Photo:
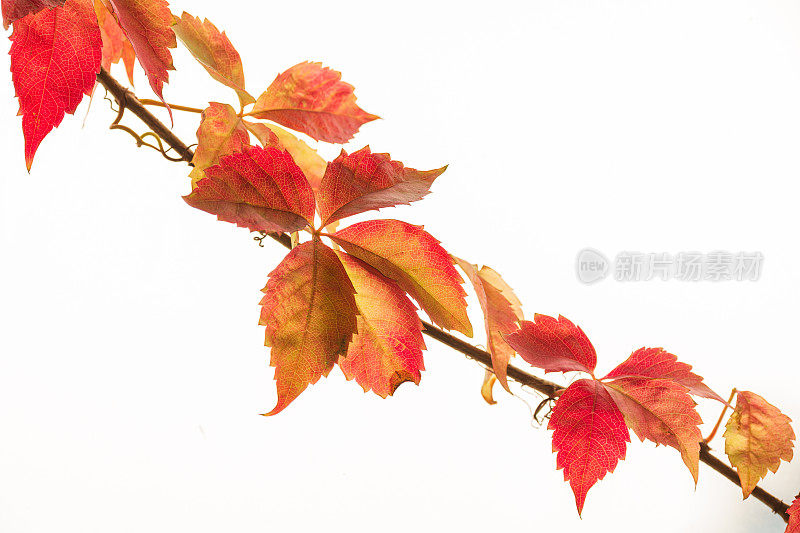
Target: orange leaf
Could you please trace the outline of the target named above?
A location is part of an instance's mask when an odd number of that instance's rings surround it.
[[[493,397],[493,386],[497,379],[494,373],[487,369],[484,375],[484,379],[481,388],[481,394],[484,400],[490,405],[494,405],[497,403]]]
[[[458,258],[454,258],[474,286],[481,307],[484,315],[488,349],[492,358],[492,366],[497,379],[504,388],[510,392],[507,380],[507,368],[509,360],[514,354],[514,349],[509,346],[504,339],[503,335],[516,331],[518,322],[524,319],[520,302],[509,285],[503,280],[497,272],[486,266],[478,270],[477,266]]]
[[[472,328],[466,312],[465,292],[461,286],[463,281],[454,267],[450,256],[440,245],[438,241],[420,227],[403,222],[389,219],[368,221],[351,225],[331,236],[343,249],[374,267],[384,275],[394,280],[417,301],[434,322],[443,328],[457,330],[468,336],[472,336]]]
[[[340,356],[345,353],[353,335],[357,333],[355,291],[340,261],[331,249],[315,239],[295,247],[271,274],[264,289],[260,325],[266,326],[265,345],[271,347],[270,363],[275,369],[278,397],[277,405],[266,416],[277,414],[302,393],[309,385],[317,382],[322,375],[327,376]]]
[[[242,151],[244,147],[249,145],[249,134],[237,112],[230,105],[212,102],[202,113],[201,123],[197,132],[198,145],[192,160],[194,167],[190,174],[192,178],[192,185],[205,176],[204,170],[219,163],[220,157],[229,154]]]
[[[288,232],[298,231],[313,222],[315,204],[312,190],[302,173],[286,151],[276,148],[244,147],[244,151],[221,157],[220,164],[206,169],[206,177],[198,181],[196,187],[184,200],[191,206],[216,215],[219,220],[230,222],[253,231]]]
[[[379,117],[367,113],[357,106],[353,86],[341,81],[341,74],[318,63],[303,62],[278,75],[271,85],[258,99],[250,114],[258,118],[271,120],[294,130],[304,133],[317,140],[333,143],[345,143],[357,132],[360,126]]]
[[[106,70],[110,70],[111,65],[117,63],[122,59],[125,63],[129,81],[133,86],[133,69],[135,58],[135,53],[124,33],[114,17],[109,11],[103,0],[94,0],[94,7],[103,40],[103,52],[102,65]]]
[[[280,146],[290,153],[295,162],[301,169],[315,192],[319,189],[327,163],[316,151],[303,141],[291,133],[275,125],[244,121],[245,125],[250,132],[254,134],[264,147],[271,146]]]
[[[25,143],[25,156],[27,168],[31,169],[35,153],[42,141],[50,131],[61,123],[66,113],[74,114],[84,95],[90,95],[96,81],[96,74],[100,71],[103,43],[90,0],[68,0],[63,7],[45,9],[16,20],[11,38],[12,43],[10,52],[12,79],[20,105],[20,112]]]
[[[151,87],[157,96],[163,101],[163,84],[169,80],[168,70],[174,70],[172,58],[169,48],[174,48],[178,45],[172,28],[173,16],[170,11],[167,0],[108,0],[121,27],[130,41],[135,53],[147,76]],[[167,108],[171,115],[171,109]]]
[[[610,372],[604,379],[635,376],[640,377],[670,379],[686,387],[692,394],[726,403],[725,400],[703,383],[703,378],[691,372],[692,366],[677,361],[677,357],[661,348],[639,348],[629,358]]]
[[[787,527],[784,533],[800,533],[800,494],[794,501],[787,511],[790,518],[789,519]]]
[[[23,18],[28,15],[37,13],[46,8],[50,8],[63,6],[66,0],[2,0],[2,12],[4,29],[8,29],[11,24],[17,20]]]
[[[417,309],[395,282],[389,279],[359,259],[340,252],[338,255],[356,291],[355,299],[358,310],[358,334],[354,336],[345,356],[339,358],[339,364],[348,380],[354,378],[366,392],[371,389],[383,398],[393,394],[399,385],[408,381],[418,384],[424,367],[422,353],[425,346],[422,334],[422,324],[417,315]]]
[[[739,391],[736,406],[726,426],[725,437],[725,451],[732,465],[739,473],[744,498],[748,497],[759,481],[765,477],[768,471],[777,472],[781,459],[790,462],[793,456],[792,446],[795,435],[791,427],[791,419],[755,393],[744,391]]]
[[[689,395],[686,387],[668,379],[657,379],[637,377],[625,377],[604,384],[624,416],[627,424],[643,442],[646,439],[676,448],[680,453],[693,478],[697,483],[701,434],[698,425],[703,422],[695,409],[695,404]]]
[[[176,20],[173,30],[189,51],[215,80],[235,90],[243,107],[256,101],[245,89],[245,78],[241,58],[224,32],[220,32],[208,19],[201,20],[183,11],[181,18]]]
[[[547,372],[555,372],[582,371],[592,374],[595,368],[597,359],[595,350],[583,330],[561,315],[558,319],[546,315],[536,314],[533,322],[523,321],[518,331],[504,336],[505,341],[526,361],[532,365],[543,369]]]
[[[369,146],[349,155],[343,150],[335,160],[328,164],[321,184],[318,207],[324,226],[337,220],[368,211],[412,202],[421,199],[430,192],[430,188],[434,180],[445,171],[446,167],[428,171],[420,171],[410,168],[404,168],[403,164],[397,161],[392,161],[389,154],[371,153]]]
[[[569,482],[574,493],[578,512],[582,512],[588,490],[599,480],[603,479],[607,472],[613,472],[619,460],[626,458],[626,443],[630,441],[629,433],[622,414],[608,392],[600,382],[588,379],[582,379],[571,384],[556,402],[547,428],[553,431],[553,451],[557,453],[557,469],[564,469],[564,479]]]

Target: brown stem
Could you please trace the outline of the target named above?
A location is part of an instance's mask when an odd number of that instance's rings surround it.
[[[713,439],[717,432],[722,422],[727,411],[737,392],[738,392],[736,388],[733,388],[731,392],[730,396],[727,402],[724,406],[722,411],[715,425],[710,433],[703,441],[706,445]]]
[[[182,156],[184,161],[191,162],[193,152],[138,101],[133,93],[123,87],[103,69],[98,76],[98,80],[115,98],[120,106],[124,105],[129,109]],[[477,361],[491,369],[491,354],[468,343],[426,322],[423,322],[423,333],[441,342],[451,348]],[[530,387],[551,398],[558,396],[563,389],[560,385],[538,377],[509,364],[507,375],[512,379],[524,386]],[[700,442],[700,460],[738,486],[740,486],[740,480],[735,470],[712,454],[709,446],[704,442]],[[789,506],[778,498],[757,486],[751,494],[788,522],[789,518],[787,511]],[[271,234],[272,238],[290,250],[292,246],[291,236],[281,233]]]

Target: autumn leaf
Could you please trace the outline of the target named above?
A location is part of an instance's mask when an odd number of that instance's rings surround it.
[[[12,43],[10,52],[12,79],[20,105],[20,112],[25,143],[26,166],[30,171],[36,151],[47,134],[61,123],[65,114],[75,112],[84,95],[91,95],[101,64],[103,42],[90,0],[68,0],[63,6],[44,10],[16,20],[11,38]]]
[[[484,316],[487,335],[487,346],[492,358],[492,367],[497,379],[504,388],[510,392],[507,380],[507,368],[509,360],[514,354],[514,349],[505,342],[503,335],[511,333],[518,329],[517,323],[524,319],[521,307],[521,303],[511,288],[496,271],[484,265],[479,271],[477,266],[454,256],[455,261],[466,274],[474,288]]]
[[[624,377],[604,384],[624,416],[627,424],[642,441],[647,440],[676,448],[697,484],[701,434],[698,426],[703,422],[695,408],[695,403],[684,386],[672,380],[637,377]]]
[[[547,315],[535,314],[533,322],[523,320],[518,331],[504,336],[505,341],[526,361],[536,367],[542,368],[547,372],[555,372],[582,371],[592,374],[595,368],[597,359],[595,349],[583,331],[563,316],[556,319]]]
[[[316,239],[295,247],[271,274],[263,292],[260,325],[266,326],[265,345],[272,348],[270,363],[275,369],[278,397],[277,405],[266,416],[279,413],[311,384],[316,383],[321,376],[327,376],[341,355],[345,353],[353,335],[357,333],[355,291],[344,268],[334,252]]]
[[[220,32],[208,19],[201,20],[183,11],[181,18],[176,17],[173,29],[178,38],[182,41],[194,58],[203,66],[213,79],[235,90],[243,107],[256,101],[245,89],[245,83],[244,72],[241,58],[224,32]]]
[[[389,154],[372,153],[368,146],[348,155],[343,149],[338,158],[328,164],[321,184],[318,207],[324,226],[337,220],[368,211],[413,202],[421,199],[430,192],[430,187],[434,180],[445,171],[446,167],[428,171],[420,171],[410,168],[405,168],[401,162],[391,160]]]
[[[173,17],[166,0],[107,0],[113,8],[114,13],[122,29],[131,43],[136,55],[148,78],[151,87],[157,96],[163,101],[163,84],[169,81],[168,70],[174,70],[172,58],[169,48],[174,48],[178,45],[172,27]],[[171,109],[167,107],[171,116]]]
[[[603,379],[608,379],[633,376],[639,377],[669,379],[681,384],[687,388],[691,394],[719,401],[726,404],[725,400],[703,383],[703,378],[691,372],[692,366],[677,361],[677,357],[661,348],[639,348],[629,358],[614,369]]]
[[[777,472],[781,460],[789,462],[793,456],[792,446],[795,435],[791,427],[791,419],[757,394],[745,391],[738,391],[736,407],[727,424],[725,434],[725,451],[732,465],[738,471],[744,498],[748,497],[759,481],[765,477],[768,471]]]
[[[356,292],[355,300],[358,311],[358,334],[354,336],[345,356],[339,358],[339,365],[348,379],[355,379],[365,391],[372,390],[383,398],[393,394],[399,385],[408,381],[418,384],[424,367],[422,353],[425,346],[422,334],[422,325],[414,305],[396,283],[357,258],[340,252],[338,255]]]
[[[787,511],[789,518],[788,524],[785,533],[800,533],[800,494],[794,501]]]
[[[202,113],[201,123],[197,132],[198,145],[191,163],[195,165],[190,174],[193,186],[205,176],[204,170],[218,164],[221,156],[243,151],[245,146],[249,146],[249,134],[242,121],[233,107],[227,104],[212,102]]]
[[[481,388],[481,394],[484,400],[490,405],[494,405],[498,402],[493,398],[493,388],[494,384],[497,380],[496,375],[491,371],[487,369],[484,374],[484,379]]]
[[[327,163],[316,151],[303,141],[291,133],[275,125],[244,121],[245,125],[250,132],[254,134],[263,146],[280,146],[290,153],[295,162],[301,169],[315,192],[318,191]]]
[[[412,296],[436,324],[444,328],[456,330],[468,336],[472,336],[472,327],[466,313],[465,292],[461,285],[463,280],[455,269],[450,255],[442,248],[438,241],[420,227],[396,220],[387,219],[356,223],[334,234],[330,237],[349,253],[364,261],[388,277],[396,281],[401,288]]]
[[[333,143],[344,143],[351,139],[361,125],[379,118],[364,111],[356,105],[356,99],[353,86],[341,81],[341,73],[324,67],[319,63],[303,62],[278,75],[271,85],[258,99],[253,109],[249,114],[258,118],[274,121],[291,129],[304,133],[317,140]]]
[[[124,63],[129,81],[133,86],[133,71],[135,63],[135,52],[132,46],[114,17],[109,11],[103,0],[94,0],[94,7],[103,42],[103,53],[101,65],[108,71],[112,64],[117,64],[121,59]]]
[[[37,13],[47,8],[59,7],[64,5],[65,0],[2,0],[2,12],[4,29],[8,29],[10,25],[19,19],[23,18],[28,15]]]
[[[619,460],[625,459],[626,443],[630,441],[629,433],[622,414],[608,392],[601,383],[590,379],[582,379],[571,384],[556,402],[547,428],[553,431],[553,451],[557,453],[557,469],[564,469],[564,479],[569,482],[574,493],[578,512],[582,513],[587,492],[598,481],[604,478],[607,472],[613,472]]]
[[[315,207],[313,191],[300,170],[286,151],[276,148],[245,147],[243,151],[221,157],[220,164],[206,169],[206,177],[198,181],[196,187],[184,200],[191,206],[216,215],[219,219],[255,231],[278,232],[283,231],[290,232],[297,231],[313,222]]]

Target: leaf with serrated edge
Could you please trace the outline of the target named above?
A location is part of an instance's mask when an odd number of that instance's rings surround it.
[[[372,153],[368,146],[349,155],[343,150],[338,157],[327,165],[320,189],[318,208],[324,226],[334,221],[371,210],[411,203],[421,199],[429,193],[433,181],[445,171],[446,167],[428,171],[421,171],[405,167],[400,162],[391,160],[390,155],[382,153]]]
[[[245,89],[244,71],[240,55],[235,49],[226,34],[218,30],[215,25],[207,19],[201,20],[184,11],[181,17],[175,19],[174,32],[196,60],[202,65],[212,78],[236,91],[242,107],[255,102],[255,100]]]
[[[25,146],[26,167],[30,171],[36,151],[45,137],[61,123],[66,113],[74,113],[85,95],[91,94],[101,67],[103,43],[91,0],[69,0],[61,7],[45,9],[16,20],[11,38],[12,44],[10,48],[12,80],[19,100]]]
[[[564,469],[564,479],[569,482],[574,493],[578,512],[582,513],[587,492],[598,481],[604,478],[607,472],[613,472],[619,460],[625,459],[626,443],[630,441],[629,433],[622,414],[602,384],[594,380],[582,379],[571,384],[558,399],[553,410],[548,427],[553,433],[552,441],[553,451],[557,453],[557,469]]]
[[[676,448],[680,453],[683,461],[697,484],[701,434],[698,426],[703,422],[695,408],[695,403],[684,386],[669,379],[657,379],[637,377],[624,377],[604,384],[624,416],[627,424],[642,441],[646,440]]]
[[[312,148],[302,140],[291,133],[275,125],[244,121],[245,125],[250,132],[254,134],[263,146],[280,146],[290,153],[295,162],[302,170],[315,192],[318,190],[327,165],[326,161]]]
[[[759,481],[765,477],[768,471],[777,472],[782,460],[789,462],[793,456],[793,442],[795,435],[791,425],[791,419],[757,394],[746,391],[738,391],[735,409],[726,426],[725,437],[725,451],[733,467],[738,471],[744,498],[748,497]]]
[[[177,47],[177,40],[172,29],[173,17],[166,0],[108,0],[120,25],[131,43],[136,55],[148,78],[151,87],[157,96],[166,104],[163,95],[163,84],[169,81],[168,70],[174,70],[171,53],[168,49]],[[168,111],[172,117],[171,109],[167,106]]]
[[[472,284],[483,312],[487,338],[487,346],[492,359],[492,367],[497,379],[504,388],[510,392],[507,380],[507,368],[509,360],[514,354],[514,349],[506,343],[502,336],[518,330],[517,324],[524,319],[520,302],[509,285],[502,279],[498,273],[489,267],[483,266],[480,270],[475,265],[454,256],[455,261],[465,273]]]
[[[106,70],[110,70],[112,64],[117,64],[121,60],[124,62],[129,81],[133,86],[133,70],[135,59],[135,52],[120,26],[105,4],[103,0],[94,0],[94,7],[100,29],[103,42],[103,52],[102,65]]]
[[[265,345],[271,348],[270,365],[274,367],[278,396],[277,404],[266,416],[279,413],[305,390],[309,384],[315,384],[321,376],[327,376],[341,355],[345,353],[353,335],[357,333],[357,309],[354,297],[355,291],[340,260],[331,249],[316,239],[295,247],[271,274],[263,292],[260,325],[266,326]]]
[[[194,166],[190,174],[193,186],[205,176],[205,169],[218,164],[221,156],[243,151],[244,147],[249,145],[249,134],[242,121],[233,107],[227,104],[213,102],[202,112],[201,123],[197,131],[198,144],[192,162]]]
[[[461,285],[463,280],[454,267],[451,257],[441,246],[437,240],[420,227],[396,220],[383,219],[357,223],[341,230],[331,236],[344,250],[369,264],[386,276],[394,280],[417,301],[433,322],[441,327],[458,331],[472,337],[472,328],[466,312],[465,292]]]
[[[794,501],[787,511],[789,519],[785,533],[800,533],[800,494]]]
[[[19,19],[23,18],[28,15],[37,13],[47,8],[61,7],[65,2],[65,0],[2,0],[2,12],[4,29],[8,29],[10,25]]]
[[[521,322],[519,330],[504,336],[505,341],[528,363],[549,372],[583,371],[592,374],[595,368],[597,359],[595,349],[584,332],[580,328],[561,315],[556,319],[547,315],[535,314],[533,322],[527,321]]]
[[[726,404],[725,400],[703,383],[703,378],[691,372],[692,366],[678,361],[677,357],[661,348],[641,348],[633,352],[629,358],[614,369],[603,379],[608,379],[633,376],[638,377],[670,379],[679,383],[687,388],[691,394],[719,401]]]
[[[356,99],[353,86],[342,81],[340,73],[322,66],[320,63],[304,62],[290,68],[277,76],[271,85],[258,99],[253,109],[249,114],[261,119],[271,120],[291,129],[302,132],[317,140],[332,143],[345,143],[351,139],[361,125],[379,118],[366,112],[356,105]]]
[[[218,219],[255,231],[278,232],[295,232],[313,223],[315,206],[313,192],[302,172],[286,151],[276,148],[244,147],[243,151],[221,157],[220,164],[206,169],[206,177],[198,181],[196,186],[184,200],[193,207],[217,215]]]
[[[358,334],[353,338],[345,356],[339,358],[339,364],[348,380],[355,378],[365,391],[372,390],[383,398],[393,394],[399,385],[408,381],[418,384],[424,367],[422,353],[425,346],[422,334],[422,325],[414,305],[396,283],[362,261],[340,251],[338,255],[356,291],[355,299],[358,310]]]

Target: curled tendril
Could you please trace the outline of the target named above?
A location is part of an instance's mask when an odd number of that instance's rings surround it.
[[[533,416],[537,423],[542,424],[545,420],[549,420],[552,414],[553,408],[556,398],[552,397],[547,397],[540,402],[534,411]],[[546,407],[546,411],[542,415],[541,421],[538,417]]]
[[[268,236],[268,233],[263,231],[258,231],[260,232],[256,232],[260,235],[253,238],[254,241],[258,242],[258,246],[263,248],[264,246],[263,240]]]

